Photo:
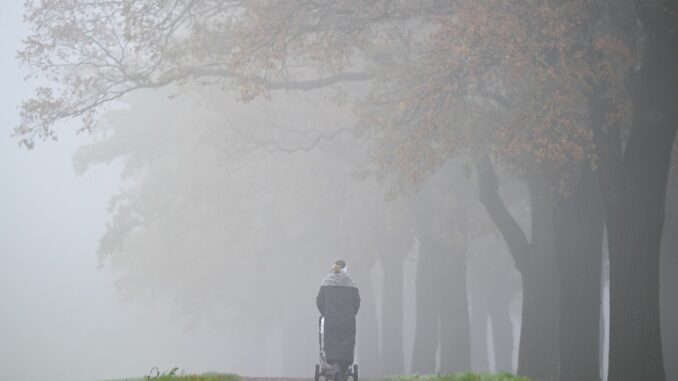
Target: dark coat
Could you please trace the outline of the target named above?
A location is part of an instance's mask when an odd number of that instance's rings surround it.
[[[324,345],[327,363],[341,363],[352,364],[354,359],[354,353],[356,329],[356,316],[360,306],[360,300],[359,291],[354,282],[346,275],[342,273],[338,274],[331,273],[326,277],[321,286],[316,301],[319,312],[324,318]]]

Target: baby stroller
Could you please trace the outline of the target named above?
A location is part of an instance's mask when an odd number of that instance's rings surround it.
[[[358,376],[358,365],[354,364],[345,371],[345,378],[341,380],[341,374],[338,364],[329,364],[326,360],[324,337],[324,320],[323,316],[320,316],[319,321],[319,335],[320,363],[315,365],[315,374],[314,381],[319,381],[322,376],[324,381],[332,380],[333,381],[347,381],[349,377],[354,381],[359,381]]]

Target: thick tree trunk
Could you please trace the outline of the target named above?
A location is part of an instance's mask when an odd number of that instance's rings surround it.
[[[678,289],[678,224],[674,223],[666,224],[664,230],[660,262],[660,296],[662,347],[664,354],[664,360],[666,376],[666,380],[678,380],[678,338],[678,299],[676,295]],[[678,205],[675,205],[670,209],[678,211]]]
[[[648,214],[652,212],[642,207],[624,209],[610,215],[614,221],[608,221],[610,242],[610,331],[609,380],[626,381],[644,379],[661,381],[665,380],[660,336],[658,267],[659,263],[659,250],[657,242],[661,233],[661,227],[647,222]]]
[[[468,285],[471,308],[472,369],[476,372],[482,373],[491,371],[490,365],[489,354],[493,353],[494,363],[493,371],[513,373],[513,350],[514,344],[513,325],[511,320],[509,306],[512,298],[517,294],[516,285],[513,279],[513,261],[505,257],[504,249],[494,244],[494,237],[477,237],[474,242],[468,266]],[[491,329],[492,347],[488,349],[488,322]]]
[[[665,380],[660,332],[659,305],[659,252],[664,219],[664,207],[668,168],[675,131],[672,126],[653,123],[638,125],[640,121],[636,120],[628,143],[619,193],[609,202],[607,218],[610,256],[610,380],[619,381],[646,379],[661,381]],[[644,117],[643,108],[639,108],[636,119]]]
[[[527,239],[523,231],[508,211],[499,194],[496,176],[489,157],[483,157],[477,164],[480,200],[502,235],[516,263],[516,267],[522,273],[523,287],[523,306],[518,366],[518,373],[542,381],[555,380],[557,375],[557,353],[558,343],[557,339],[558,317],[558,275],[555,254],[552,206],[549,199],[550,189],[543,177],[535,176],[527,179],[532,203],[532,243],[528,243]]]
[[[414,216],[416,221],[416,232],[419,242],[419,255],[416,284],[417,309],[415,339],[412,366],[412,373],[429,374],[439,370],[445,372],[466,371],[470,370],[470,332],[467,290],[466,285],[466,268],[465,243],[452,238],[439,227],[463,234],[463,220],[457,214],[455,223],[451,223],[443,208],[446,193],[451,191],[445,184],[450,184],[449,179],[438,177],[438,181],[431,181],[422,187],[416,197],[412,199]],[[437,354],[441,355],[439,367],[437,367]],[[445,172],[438,176],[446,176]]]
[[[675,141],[672,156],[672,168],[669,175],[669,183],[667,191],[666,211],[667,215],[662,240],[660,259],[660,313],[662,344],[666,376],[666,380],[678,380],[678,355],[678,299],[675,294],[678,290],[678,245],[678,148],[678,141]]]
[[[555,252],[554,219],[550,188],[545,178],[541,176],[534,176],[527,179],[531,199],[532,225],[531,257],[529,264],[520,269],[523,276],[523,312],[518,373],[542,381],[555,380],[557,376],[558,323],[559,307],[558,274]]]
[[[632,127],[623,157],[607,178],[612,181],[607,198],[607,221],[610,256],[610,380],[619,381],[644,379],[660,381],[665,380],[660,332],[659,303],[659,257],[664,218],[667,181],[672,147],[676,132],[678,95],[678,39],[672,17],[662,9],[640,2],[637,8],[639,16],[649,31],[645,45],[641,68],[632,77],[631,90],[634,114]]]
[[[523,306],[518,368],[518,374],[525,376],[538,381],[544,381],[555,380],[557,371],[556,365],[558,344],[557,339],[558,305],[557,292],[549,282],[553,282],[556,275],[555,271],[545,271],[541,273],[530,273],[523,277]]]
[[[607,218],[610,256],[610,379],[616,381],[644,379],[664,381],[663,357],[660,337],[659,302],[659,252],[664,219],[664,207],[666,183],[671,147],[676,132],[672,127],[653,124],[633,129],[628,144],[620,192],[610,201]]]
[[[604,228],[604,215],[596,180],[590,169],[584,168],[571,197],[557,199],[556,205],[556,238],[560,275],[559,365],[559,380],[595,381],[600,380],[599,326],[601,297],[602,244]]]
[[[440,308],[440,373],[446,374],[471,370],[471,356],[470,329],[466,275],[466,257],[465,248],[460,247],[452,250],[461,250],[457,252],[450,252],[446,248],[441,253],[441,263],[438,267],[438,272],[441,279],[442,289]]]
[[[664,221],[664,214],[667,179],[672,147],[676,132],[678,95],[678,35],[675,31],[677,4],[672,2],[635,1],[632,9],[643,28],[644,37],[639,66],[631,75],[630,90],[633,107],[633,119],[628,141],[624,145],[619,126],[602,127],[606,110],[602,95],[593,99],[592,108],[595,122],[593,130],[601,166],[601,185],[606,203],[606,216],[610,262],[610,328],[609,379],[613,381],[626,381],[643,379],[661,381],[665,379],[660,331],[659,304],[659,253]]]
[[[404,259],[405,253],[402,247],[393,247],[391,252],[383,256],[381,261],[383,272],[383,279],[381,325],[381,333],[382,375],[398,375],[404,373],[404,328],[403,317],[404,313],[403,309],[404,285]]]
[[[439,265],[436,260],[435,247],[425,239],[420,238],[419,255],[417,266],[416,291],[416,323],[412,365],[412,372],[420,374],[431,374],[436,372],[436,355],[439,339],[438,333],[439,321],[439,309],[437,297],[441,292],[440,283],[436,281],[437,269]]]

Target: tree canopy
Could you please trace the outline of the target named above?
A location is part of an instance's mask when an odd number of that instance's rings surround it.
[[[21,123],[14,132],[24,146],[32,147],[37,139],[56,138],[55,123],[66,118],[81,118],[85,131],[93,128],[101,112],[126,94],[139,89],[207,82],[238,91],[240,99],[247,101],[275,90],[331,88],[353,81],[369,82],[367,92],[344,87],[357,101],[361,117],[359,133],[371,130],[377,147],[374,157],[377,167],[389,169],[399,178],[416,183],[473,142],[493,143],[495,153],[508,159],[548,164],[559,176],[566,172],[565,163],[595,162],[592,134],[586,123],[586,96],[594,86],[604,86],[618,106],[613,109],[622,114],[627,109],[620,81],[631,62],[631,52],[621,39],[594,26],[600,13],[588,2],[460,1],[445,3],[430,1],[259,2],[178,0],[167,2],[27,2],[26,20],[33,29],[18,57],[36,76],[48,79],[49,86],[38,88],[34,97],[23,102]]]

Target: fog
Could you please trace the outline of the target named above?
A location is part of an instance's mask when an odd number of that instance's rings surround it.
[[[121,186],[119,163],[94,168],[79,176],[75,173],[72,157],[77,148],[91,141],[90,137],[67,134],[56,144],[46,144],[31,152],[18,148],[15,139],[10,138],[11,129],[17,122],[17,108],[21,98],[30,94],[30,84],[25,83],[14,57],[21,38],[25,35],[21,20],[22,8],[20,2],[4,6],[2,16],[2,81],[1,104],[3,114],[1,143],[0,230],[0,297],[3,303],[0,318],[0,365],[3,379],[24,380],[97,380],[146,375],[153,365],[164,370],[179,365],[188,370],[227,369],[223,349],[226,333],[225,327],[190,327],[173,306],[163,303],[148,304],[144,301],[125,301],[115,286],[115,276],[108,267],[99,267],[96,253],[99,239],[104,233],[108,216],[106,206],[109,199]]]
[[[678,306],[671,296],[676,292],[678,205],[678,161],[675,112],[663,100],[641,101],[647,92],[678,100],[674,66],[659,66],[670,83],[665,88],[644,65],[678,61],[673,55],[655,55],[635,8],[601,6],[598,13],[577,6],[544,5],[537,22],[522,6],[460,1],[457,7],[425,2],[375,4],[319,5],[307,13],[281,2],[250,4],[177,1],[175,5],[137,2],[128,7],[99,3],[6,5],[1,16],[0,245],[0,380],[107,380],[139,377],[177,367],[184,373],[233,373],[250,377],[311,378],[319,356],[317,290],[335,260],[344,259],[363,299],[357,316],[356,361],[363,377],[376,379],[390,375],[507,372],[542,380],[677,380]],[[562,31],[549,25],[562,17]],[[500,32],[484,26],[487,16]]]

